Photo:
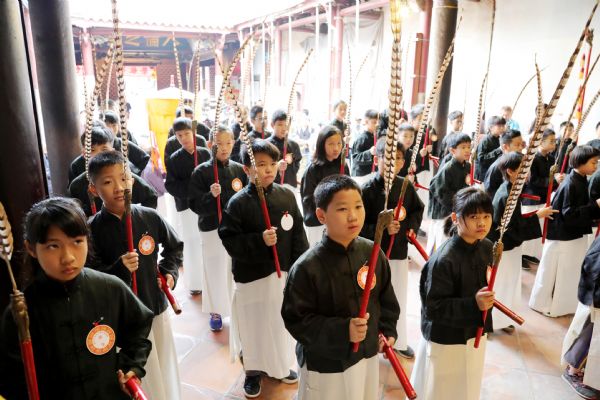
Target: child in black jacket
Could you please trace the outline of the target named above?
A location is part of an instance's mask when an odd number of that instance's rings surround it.
[[[236,357],[242,351],[246,375],[244,390],[247,397],[257,397],[261,391],[261,372],[287,383],[297,382],[297,374],[290,369],[293,363],[293,341],[285,329],[280,312],[283,299],[283,289],[288,269],[308,247],[300,212],[293,193],[289,189],[274,182],[280,155],[276,147],[266,140],[255,140],[251,145],[255,160],[254,166],[244,145],[241,152],[245,171],[251,182],[255,182],[257,177],[263,190],[272,227],[267,230],[261,208],[261,203],[255,183],[251,183],[232,197],[224,211],[222,221],[217,232],[232,259],[232,269],[235,285],[232,308],[233,342],[229,344]],[[282,277],[277,277],[273,248],[277,251]]]
[[[367,268],[363,265],[370,255],[374,243],[358,236],[365,219],[365,213],[359,187],[350,176],[333,175],[323,179],[315,191],[318,219],[328,227],[322,240],[299,258],[292,268],[285,288],[283,305],[281,311],[286,327],[298,342],[296,349],[298,363],[301,367],[298,400],[327,400],[332,399],[359,400],[374,400],[378,398],[379,370],[377,353],[381,351],[383,343],[377,338],[380,331],[387,339],[392,346],[396,337],[396,323],[400,311],[391,282],[391,273],[387,260],[381,250],[375,268],[375,277],[365,318],[355,318],[359,312],[361,294],[365,284]],[[357,353],[352,352],[352,342],[360,343]]]

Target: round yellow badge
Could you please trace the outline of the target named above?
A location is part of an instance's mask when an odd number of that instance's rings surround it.
[[[357,278],[357,282],[360,287],[364,290],[366,285],[366,281],[368,273],[368,267],[369,266],[365,265],[358,271]],[[376,275],[374,275],[371,287],[371,290],[375,287],[376,283]]]
[[[102,324],[98,324],[88,334],[86,340],[86,345],[88,349],[92,354],[97,355],[103,355],[109,352],[115,345],[116,337],[114,330],[110,326]]]
[[[143,235],[139,242],[138,247],[139,250],[142,255],[149,255],[153,253],[155,248],[155,242],[153,238],[151,236],[147,235]]]
[[[235,178],[234,180],[233,178],[231,185],[233,190],[236,192],[240,191],[243,187],[243,183],[242,182],[239,178]]]

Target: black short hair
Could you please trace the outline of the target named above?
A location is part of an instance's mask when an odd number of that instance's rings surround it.
[[[479,213],[484,213],[493,214],[493,207],[492,200],[487,192],[473,186],[469,186],[458,191],[453,198],[452,212],[456,213],[458,218],[462,218]],[[457,233],[457,229],[452,221],[451,216],[448,216],[444,223],[444,231],[447,236],[451,236]]]
[[[600,126],[600,121],[596,124],[595,129],[597,130]]]
[[[503,117],[499,116],[493,116],[488,119],[487,124],[488,128],[493,127],[491,126],[506,125],[506,121]]]
[[[250,111],[250,118],[254,120],[259,113],[263,113],[263,107],[259,105],[256,105],[252,107]]]
[[[449,121],[453,121],[461,117],[463,117],[463,112],[461,111],[455,110],[448,115],[448,119]]]
[[[258,154],[265,154],[271,157],[275,161],[279,161],[280,153],[277,147],[270,142],[262,139],[258,139],[251,142],[251,146],[254,157]],[[252,166],[251,160],[247,150],[247,146],[243,144],[240,150],[240,158],[244,166],[248,167]]]
[[[47,242],[47,237],[50,227],[56,226],[69,237],[88,236],[87,218],[79,203],[74,199],[63,197],[52,197],[35,203],[25,217],[24,226],[24,239],[33,245],[40,243],[42,244]]]
[[[543,132],[542,136],[542,140],[545,140],[548,136],[555,135],[556,135],[555,131],[554,130],[550,128],[546,128]]]
[[[91,146],[99,145],[103,145],[107,143],[113,144],[114,139],[113,134],[108,128],[104,127],[105,128],[99,127],[93,127],[91,131]],[[82,147],[85,148],[85,133],[81,135],[80,139]]]
[[[364,118],[369,119],[379,119],[379,114],[376,110],[372,109],[367,109],[364,115]]]
[[[314,196],[316,207],[326,211],[336,193],[345,190],[356,190],[362,197],[362,192],[359,186],[354,179],[349,176],[345,175],[334,174],[326,177],[318,184],[314,191]]]
[[[572,168],[578,168],[586,163],[594,157],[600,157],[600,150],[591,146],[587,145],[583,145],[581,146],[576,146],[571,153],[569,160],[569,166]]]
[[[411,108],[410,115],[411,120],[415,119],[416,118],[423,113],[424,109],[424,104],[416,104]]]
[[[385,152],[386,138],[387,137],[383,136],[378,139],[376,143],[376,153],[377,157],[381,158],[384,157]],[[396,146],[397,152],[401,153],[403,159],[405,156],[405,150],[402,144],[398,141]]]
[[[416,131],[416,129],[409,123],[402,123],[398,129],[400,131],[412,131],[414,134]]]
[[[562,121],[559,126],[560,128],[561,129],[565,127],[567,125],[569,125],[569,127],[574,128],[574,124],[572,122],[568,121]]]
[[[468,134],[464,133],[458,133],[450,136],[448,142],[448,148],[455,149],[460,145],[464,143],[470,143],[472,142],[471,138]]]
[[[184,114],[185,117],[185,114],[192,114],[193,116],[194,112],[193,109],[189,106],[183,106]],[[181,107],[178,107],[176,111],[176,118],[182,117],[181,112]]]
[[[109,166],[116,165],[124,165],[125,161],[124,156],[120,152],[116,151],[109,151],[105,152],[101,152],[90,159],[88,169],[89,176],[91,183],[95,183],[95,181],[98,176],[104,168]]]
[[[510,145],[513,139],[517,137],[522,137],[521,132],[517,130],[509,129],[501,135],[500,140],[500,144],[503,145]]]
[[[192,130],[192,120],[186,117],[179,117],[174,120],[172,128],[174,132],[180,131],[188,129]]]
[[[347,104],[346,101],[342,100],[337,100],[333,105],[333,110],[337,109],[340,105],[345,105],[347,108]]]
[[[271,119],[271,123],[273,124],[278,121],[287,121],[287,117],[288,117],[287,113],[283,110],[282,109],[278,109],[273,112]]]
[[[504,180],[508,180],[509,178],[507,172],[508,169],[515,171],[517,170],[523,158],[522,153],[516,152],[510,152],[502,155],[498,162],[499,169],[502,173]]]
[[[105,110],[103,115],[103,119],[105,123],[116,124],[114,123],[119,123],[119,117],[117,113],[113,111],[109,110]]]

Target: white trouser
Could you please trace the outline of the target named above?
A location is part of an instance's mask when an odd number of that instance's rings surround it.
[[[197,224],[198,218],[196,214],[189,209],[179,213],[181,223],[182,239],[184,243],[183,257],[184,279],[188,290],[202,290],[203,286],[202,245],[202,238]]]
[[[444,233],[444,227],[445,219],[435,219],[431,220],[427,234],[427,239],[426,250],[427,254],[431,256],[448,238]]]
[[[510,309],[515,310],[516,306],[520,304],[521,300],[521,296],[522,254],[520,246],[509,251],[504,251],[499,265],[494,287],[495,297]],[[493,317],[493,329],[502,329],[515,324],[513,321],[500,312],[494,307],[492,311]]]
[[[283,291],[287,277],[287,272],[282,272],[282,277],[278,279],[277,274],[274,272],[267,277],[252,282],[235,284],[232,311],[232,332],[235,332],[233,344],[229,344],[235,355],[239,354],[238,348],[242,350],[244,362],[244,370],[249,371],[263,371],[272,378],[281,379],[289,375],[289,372],[295,361],[295,355],[294,350],[295,342],[286,329],[281,314],[281,310],[283,299]]]
[[[398,336],[394,346],[395,349],[400,350],[406,350],[408,345],[407,342],[407,314],[408,264],[408,259],[404,259],[402,260],[389,260],[391,272],[391,282],[400,307],[400,315],[396,327]]]
[[[231,305],[233,294],[233,281],[231,269],[232,260],[224,247],[216,229],[208,232],[200,232],[201,240],[203,264],[202,311],[206,313],[216,313],[225,317],[231,315]]]
[[[574,240],[566,241],[546,240],[529,302],[531,308],[547,316],[556,317],[569,314],[573,314],[576,310],[578,302],[577,295],[578,286],[581,273],[581,267],[587,248],[587,238],[585,236]]]
[[[152,348],[145,366],[146,375],[142,380],[142,387],[151,400],[177,400],[181,399],[180,380],[178,368],[178,363],[168,309],[166,311],[154,317],[151,330],[148,338],[152,343]]]
[[[542,251],[543,246],[540,238],[530,240],[523,242],[522,247],[523,251],[523,255],[525,255],[537,258],[538,260],[541,259]],[[543,207],[544,203],[539,205],[522,205],[522,214],[526,214],[530,212],[535,211]],[[542,230],[543,231],[544,219],[538,219]],[[533,218],[538,218],[536,217],[530,217]]]
[[[444,345],[428,341],[422,338],[419,344],[414,365],[411,376],[411,382],[419,398],[423,400],[447,400],[451,399],[470,400],[478,400],[480,395],[486,346],[486,334],[481,339],[479,348],[474,348],[474,338],[467,341],[466,345]]]
[[[379,390],[379,361],[377,355],[367,359],[363,359],[343,372],[337,373],[321,373],[307,370],[306,363],[300,370],[298,392],[297,400],[375,400],[379,398],[378,394]]]
[[[305,226],[305,230],[307,237],[309,245],[309,247],[313,247],[315,244],[321,241],[323,234],[325,230],[325,226],[323,225],[319,225],[321,226],[313,227]]]

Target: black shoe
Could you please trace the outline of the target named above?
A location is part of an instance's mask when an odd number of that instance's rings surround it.
[[[425,237],[427,236],[426,232],[419,228],[417,234],[417,236],[421,237]]]
[[[529,262],[524,259],[522,261],[522,269],[526,271],[527,271],[531,270],[531,266]]]
[[[290,374],[286,377],[281,379],[281,382],[287,384],[293,384],[297,382],[298,380],[298,375],[295,371],[291,370],[290,369]]]
[[[202,294],[202,291],[200,290],[190,290],[190,295],[193,296],[197,296]]]
[[[414,350],[409,346],[407,346],[406,350],[400,350],[394,349],[395,353],[400,356],[406,359],[414,359],[415,355]]]
[[[246,375],[243,387],[245,398],[255,398],[261,395],[261,375],[254,375],[250,376]]]
[[[569,384],[570,387],[581,397],[588,400],[596,400],[598,397],[596,391],[584,384],[582,376],[578,375],[570,375],[566,369],[562,375],[562,379]]]
[[[508,334],[510,334],[514,333],[515,329],[515,326],[513,325],[509,325],[508,327],[502,328],[500,329],[504,332]]]

